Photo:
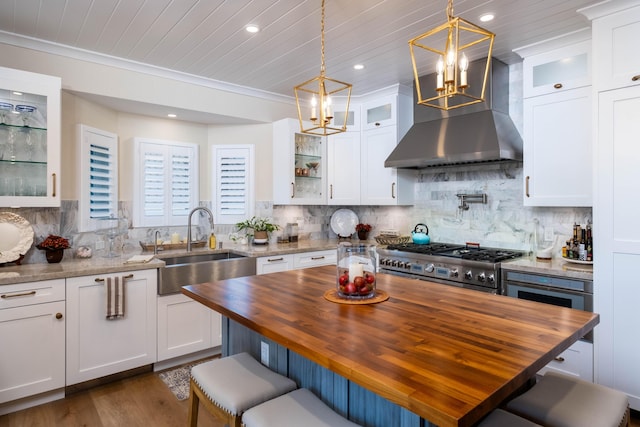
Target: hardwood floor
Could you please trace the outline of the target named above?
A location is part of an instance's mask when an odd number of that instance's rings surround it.
[[[188,400],[178,401],[156,373],[149,372],[96,387],[69,395],[64,399],[6,415],[0,417],[0,427],[76,427],[80,426],[95,427],[144,427],[148,426],[161,427],[185,426],[187,422]],[[200,409],[198,427],[224,427],[223,422],[215,418],[206,411]],[[640,414],[633,410],[631,427],[640,427]]]

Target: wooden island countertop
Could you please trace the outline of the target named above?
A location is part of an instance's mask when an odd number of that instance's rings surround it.
[[[439,426],[471,426],[528,381],[539,370],[599,323],[597,314],[385,274],[377,274],[377,288],[390,294],[388,301],[364,305],[353,305],[330,302],[323,297],[325,291],[335,287],[336,266],[325,266],[186,286],[182,288],[184,294],[281,345]]]

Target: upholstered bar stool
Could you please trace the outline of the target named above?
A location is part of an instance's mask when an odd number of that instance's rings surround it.
[[[529,419],[544,426],[555,427],[582,427],[586,426],[613,427],[629,426],[630,418],[629,404],[627,396],[623,393],[607,387],[556,373],[548,372],[529,390],[509,402],[506,406],[507,410],[518,415]]]
[[[188,425],[192,427],[197,425],[199,405],[201,401],[204,408],[216,416],[224,420],[231,427],[239,427],[241,423],[241,417],[244,411],[256,405],[296,389],[297,385],[294,381],[269,369],[261,364],[246,352],[237,354],[197,365],[192,368],[190,385],[191,389],[188,421]]]
[[[496,409],[483,419],[476,427],[541,427],[540,425],[511,413],[501,409]]]
[[[344,418],[330,408],[309,390],[301,388],[256,406],[246,411],[242,417],[242,424],[246,427],[358,427],[358,425]]]

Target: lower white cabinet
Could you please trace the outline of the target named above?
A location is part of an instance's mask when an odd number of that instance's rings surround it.
[[[594,374],[593,344],[587,341],[579,340],[543,368],[538,373],[542,375],[549,371],[576,377],[586,381],[593,382]]]
[[[221,315],[198,302],[182,294],[173,294],[158,297],[158,327],[157,360],[162,361],[207,349],[221,345]]]
[[[256,274],[265,274],[290,270],[293,268],[293,255],[288,254],[286,255],[279,255],[260,257],[256,258]]]
[[[66,279],[67,323],[66,383],[70,385],[153,363],[156,361],[157,313],[157,270],[150,269],[114,274],[75,277]],[[106,320],[106,295],[105,282],[107,278],[118,276],[125,278],[125,314],[123,318]]]
[[[65,279],[52,280],[0,286],[0,403],[11,401],[65,387]],[[0,404],[0,415],[4,414]]]

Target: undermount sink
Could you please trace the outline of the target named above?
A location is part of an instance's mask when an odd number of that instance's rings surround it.
[[[252,275],[256,275],[256,264],[255,259],[231,253],[185,253],[187,254],[159,258],[165,262],[165,267],[160,269],[160,279],[158,283],[158,295],[165,295],[180,292],[181,286],[208,282]]]

